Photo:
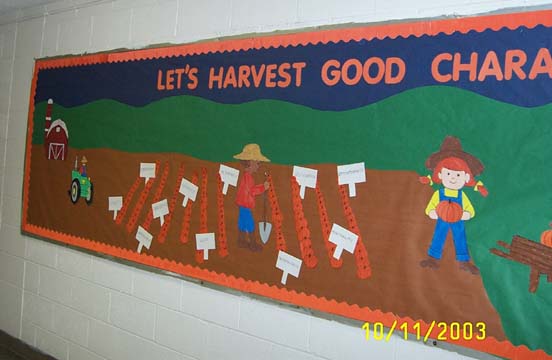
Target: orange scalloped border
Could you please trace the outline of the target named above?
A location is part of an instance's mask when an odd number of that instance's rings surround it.
[[[402,317],[369,308],[325,298],[237,277],[144,254],[139,254],[130,250],[51,230],[28,223],[27,215],[29,191],[34,102],[38,72],[42,69],[161,58],[175,56],[278,47],[303,45],[343,41],[353,41],[427,35],[432,36],[442,33],[449,34],[456,32],[466,33],[470,31],[498,30],[505,27],[513,30],[521,26],[532,28],[538,25],[552,26],[552,10],[485,16],[384,25],[267,36],[235,40],[216,41],[167,47],[51,59],[41,59],[36,61],[30,95],[25,159],[22,219],[22,231],[31,234],[127,260],[203,280],[242,291],[257,294],[281,301],[362,321],[381,322],[387,327],[391,327],[394,321],[409,323],[409,329],[416,323],[421,323],[421,331],[425,333],[431,325],[422,320],[415,320],[409,317]],[[507,358],[532,360],[552,358],[542,350],[531,350],[525,345],[514,346],[509,340],[500,341],[491,336],[481,341],[449,341],[450,343]],[[439,329],[434,328],[429,337],[435,338]]]
[[[424,35],[433,36],[443,33],[449,35],[455,32],[466,33],[473,31],[498,30],[505,28],[513,30],[521,26],[532,28],[538,25],[552,26],[552,10],[545,10],[522,13],[495,15],[406,23],[390,24],[343,29],[321,30],[313,32],[307,32],[264,36],[260,34],[250,38],[203,42],[165,47],[78,56],[72,56],[53,59],[43,59],[37,60],[40,69],[87,65],[163,58],[167,57],[204,54],[209,53],[271,48],[306,45],[325,44],[330,42],[367,40],[415,36],[419,37]]]

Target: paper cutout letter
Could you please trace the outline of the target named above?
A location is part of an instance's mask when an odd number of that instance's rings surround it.
[[[184,178],[183,178],[181,182],[179,191],[183,196],[184,194],[184,199],[182,205],[183,207],[187,207],[188,199],[190,199],[195,202],[198,190],[198,186],[194,184],[188,180]]]
[[[208,260],[208,252],[209,250],[213,250],[216,248],[215,241],[215,234],[213,233],[198,233],[200,234],[196,234],[196,249],[199,250],[203,250],[204,254],[203,258],[204,260]]]
[[[276,268],[277,268],[283,271],[281,282],[284,285],[286,285],[288,273],[297,278],[298,278],[302,264],[302,260],[284,252],[280,250],[278,256],[276,264]]]
[[[169,214],[169,209],[167,199],[164,199],[160,201],[153,204],[152,205],[153,213],[153,217],[156,218],[160,218],[161,227],[164,223],[164,216],[168,214]]]
[[[229,185],[236,186],[237,186],[238,179],[239,175],[239,170],[229,167],[225,165],[221,164],[220,166],[219,173],[220,174],[223,185],[222,193],[226,196],[228,188]]]
[[[145,184],[151,178],[155,178],[156,167],[156,163],[141,163],[140,166],[140,177],[146,178],[145,179]]]
[[[329,238],[329,242],[334,243],[336,246],[333,256],[334,258],[339,260],[342,254],[342,251],[345,250],[353,254],[358,240],[358,236],[352,232],[334,223],[331,230]]]
[[[150,247],[152,242],[153,236],[140,226],[138,226],[138,229],[136,235],[136,239],[139,243],[137,250],[138,253],[141,253],[142,249],[145,246],[148,250]]]
[[[115,220],[117,216],[117,212],[122,208],[123,204],[123,197],[121,196],[110,196],[108,199],[109,204],[108,206],[108,210],[110,211],[114,211],[113,220]]]
[[[305,193],[305,188],[307,187],[312,188],[316,188],[317,178],[317,170],[298,166],[293,166],[293,175],[297,180],[297,181],[300,186],[300,195],[301,199],[304,199]]]
[[[341,165],[337,167],[338,179],[338,185],[349,185],[349,197],[356,197],[356,188],[355,184],[358,183],[366,182],[366,177],[365,166],[364,162],[360,162],[362,163],[357,163],[345,165]]]

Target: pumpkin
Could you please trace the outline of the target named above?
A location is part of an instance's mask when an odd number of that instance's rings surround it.
[[[547,246],[552,247],[552,230],[545,230],[541,235],[541,236],[540,240],[542,244]],[[550,223],[550,227],[552,228],[552,223]]]
[[[457,203],[450,200],[444,200],[437,205],[436,210],[438,217],[442,220],[449,223],[453,223],[460,220],[463,214],[463,210],[461,206]]]

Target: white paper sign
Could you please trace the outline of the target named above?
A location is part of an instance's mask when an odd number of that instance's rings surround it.
[[[345,250],[353,254],[358,240],[358,235],[334,223],[332,227],[329,239],[330,242],[335,244],[336,248],[334,252],[333,257],[339,260],[342,254],[342,251]]]
[[[215,239],[215,234],[213,233],[198,233],[200,234],[196,234],[196,249],[199,250],[203,250],[204,254],[203,258],[204,260],[208,260],[208,252],[209,250],[213,250],[216,248]]]
[[[156,164],[154,163],[141,163],[140,166],[140,177],[146,178],[145,179],[145,184],[151,178],[155,178]]]
[[[317,178],[317,170],[298,166],[293,166],[293,175],[297,180],[297,181],[300,186],[300,195],[301,199],[304,199],[305,193],[305,188],[307,187],[312,188],[316,188]]]
[[[283,271],[281,282],[284,286],[286,284],[288,273],[297,278],[298,278],[302,264],[302,260],[280,250],[278,256],[276,264],[276,268],[277,268]]]
[[[229,167],[225,165],[221,164],[219,170],[219,174],[220,174],[223,185],[222,194],[226,195],[228,189],[228,185],[237,186],[238,179],[239,175],[239,170]]]
[[[110,211],[114,211],[113,220],[115,220],[117,216],[117,212],[122,208],[123,204],[123,197],[121,196],[111,196],[109,197],[108,198],[108,210]]]
[[[190,199],[195,202],[198,190],[198,186],[194,184],[188,180],[184,178],[183,178],[181,182],[179,191],[183,196],[184,194],[184,199],[182,205],[184,207],[186,207],[188,200],[189,199]]]
[[[138,226],[138,229],[135,237],[138,242],[139,242],[137,252],[141,253],[143,247],[146,247],[148,250],[150,247],[152,242],[153,236],[140,226]]]
[[[349,197],[356,197],[356,188],[355,184],[358,183],[366,182],[366,177],[365,166],[364,162],[360,162],[362,163],[357,163],[345,165],[337,166],[338,180],[338,185],[349,185]]]
[[[169,214],[169,209],[167,199],[165,199],[160,201],[153,204],[152,203],[153,217],[156,218],[160,218],[161,227],[164,223],[164,216],[168,214]]]

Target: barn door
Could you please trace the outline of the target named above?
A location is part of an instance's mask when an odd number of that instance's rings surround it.
[[[48,159],[52,159],[57,160],[59,159],[64,160],[65,150],[65,144],[61,143],[50,143],[49,146],[48,155]]]

